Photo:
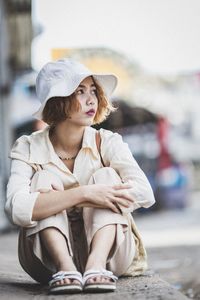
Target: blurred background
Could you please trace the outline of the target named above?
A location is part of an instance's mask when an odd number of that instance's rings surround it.
[[[148,210],[140,209],[134,213],[150,254],[152,268],[162,273],[168,280],[191,298],[197,297],[197,282],[195,269],[188,280],[181,278],[179,273],[173,273],[177,266],[191,269],[198,253],[200,241],[199,201],[200,157],[200,44],[200,0],[171,0],[165,1],[153,0],[97,1],[87,0],[83,1],[73,0],[0,0],[0,232],[6,232],[12,229],[4,213],[5,195],[10,163],[8,156],[13,142],[20,136],[42,128],[47,125],[33,118],[32,114],[39,106],[35,91],[35,79],[38,71],[46,62],[64,57],[72,57],[81,61],[94,71],[113,73],[119,77],[119,85],[111,99],[118,110],[100,126],[120,133],[128,144],[134,156],[150,181],[156,198],[156,204]],[[165,257],[171,252],[171,257]],[[163,257],[158,258],[161,252]]]

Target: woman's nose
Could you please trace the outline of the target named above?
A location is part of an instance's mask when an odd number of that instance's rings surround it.
[[[94,104],[94,96],[92,94],[88,93],[87,100],[87,104]]]

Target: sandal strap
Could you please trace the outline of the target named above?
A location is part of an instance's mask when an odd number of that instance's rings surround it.
[[[73,279],[78,280],[82,285],[82,274],[80,272],[76,271],[60,271],[52,275],[52,280],[49,281],[49,285],[51,286],[53,284],[66,278],[69,279]]]
[[[90,270],[86,271],[83,276],[83,284],[85,284],[87,280],[93,277],[100,276],[104,276],[109,278],[113,280],[113,282],[116,282],[118,278],[118,277],[113,274],[114,273],[105,269],[97,270],[90,269],[92,270]]]

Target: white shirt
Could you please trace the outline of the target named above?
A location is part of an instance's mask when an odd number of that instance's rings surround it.
[[[93,173],[101,167],[101,162],[96,143],[95,134],[96,130],[91,127],[86,127],[84,133],[82,146],[75,160],[73,173],[68,169],[55,152],[52,144],[49,138],[49,126],[43,130],[32,133],[30,136],[22,136],[16,141],[11,151],[10,157],[12,160],[11,169],[11,173],[7,187],[7,200],[5,209],[12,222],[20,226],[27,227],[31,227],[36,226],[37,222],[32,221],[32,215],[34,204],[40,192],[30,192],[31,179],[38,166],[42,166],[42,168],[60,177],[65,190],[80,185],[86,185]],[[106,166],[109,166],[116,170],[123,182],[132,184],[131,193],[134,202],[133,209],[141,207],[147,208],[155,203],[153,192],[149,183],[145,175],[133,157],[131,152],[127,144],[123,142],[122,137],[118,134],[104,129],[100,129],[101,141],[101,155]]]

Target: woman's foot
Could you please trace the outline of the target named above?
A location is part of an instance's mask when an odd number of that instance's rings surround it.
[[[76,274],[77,271],[72,259],[70,256],[66,256],[65,261],[66,262],[62,262],[58,263],[57,269],[57,273],[55,274],[60,274],[64,272],[65,273],[69,273]],[[56,280],[54,284],[54,285],[59,286],[59,285],[74,284],[78,284],[81,282],[75,278],[73,278],[66,276],[62,276],[64,277],[60,277],[60,280]]]
[[[54,285],[57,286],[67,284],[71,284],[71,283],[75,284],[79,284],[79,283],[76,279],[68,278],[65,277],[55,282]],[[57,273],[62,272],[68,272],[66,271],[60,271]]]
[[[66,238],[59,230],[53,227],[48,227],[40,232],[40,237],[43,245],[49,253],[56,267],[57,273],[53,275],[52,279],[49,284],[51,285],[50,290],[53,290],[55,286],[55,288],[62,290],[62,286],[75,285],[80,285],[80,278],[82,282],[82,275],[74,278],[74,274],[78,273],[75,266],[69,251],[67,243]],[[72,272],[72,276],[67,276],[71,274]]]
[[[110,271],[103,269],[98,270],[90,269],[83,274],[83,288],[85,292],[114,292],[116,289],[116,282],[118,278]]]
[[[79,293],[83,290],[82,283],[82,276],[80,272],[76,271],[67,271],[69,272],[63,271],[59,271],[53,275],[51,280],[49,283],[50,289],[49,287],[49,292],[52,294],[66,294]]]
[[[103,287],[103,285],[109,285],[108,288],[109,290],[110,285],[112,285],[116,286],[115,282],[117,279],[117,277],[116,276],[114,281],[113,273],[111,272],[106,270],[106,261],[102,259],[103,260],[97,260],[93,254],[91,253],[89,256],[87,263],[85,272],[83,276],[84,288],[85,291],[86,285],[88,290],[88,286],[91,285],[91,288],[95,286],[95,290],[96,288],[97,290],[96,285],[101,285],[99,286]]]
[[[116,224],[110,224],[103,227],[96,232],[92,240],[91,245],[91,252],[90,252],[83,277],[84,291],[93,292],[113,291],[116,289],[116,285],[117,277],[111,272],[106,270],[106,265],[109,255],[111,255],[114,244],[116,232]]]

